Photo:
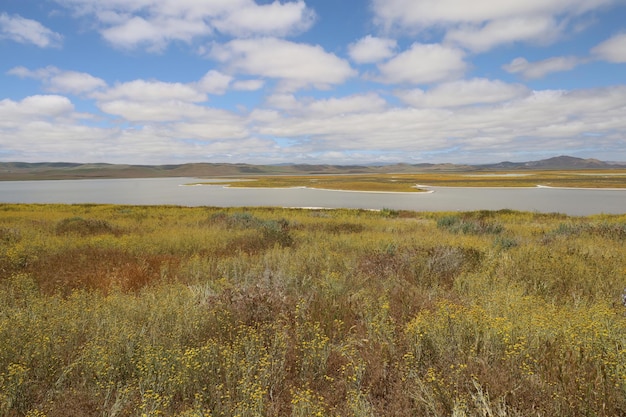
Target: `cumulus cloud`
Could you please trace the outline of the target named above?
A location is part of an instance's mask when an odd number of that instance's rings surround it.
[[[284,94],[273,95],[265,107],[258,108],[246,115],[210,108],[197,103],[173,100],[138,102],[122,99],[100,103],[109,106],[107,112],[134,122],[129,126],[98,128],[85,124],[75,117],[73,104],[65,97],[54,95],[28,97],[20,101],[0,100],[0,147],[13,154],[40,158],[65,159],[69,155],[79,161],[104,160],[111,162],[170,162],[178,158],[184,161],[201,159],[207,155],[231,154],[236,161],[298,160],[312,161],[317,158],[345,163],[372,161],[373,155],[398,160],[422,159],[431,152],[444,152],[454,148],[449,160],[480,162],[495,155],[513,154],[521,149],[529,152],[549,154],[566,148],[589,147],[591,140],[596,148],[604,150],[607,159],[622,154],[626,141],[626,86],[571,91],[549,90],[531,92],[493,80],[474,79],[443,84],[423,92],[419,102],[430,107],[394,107],[374,93],[321,99]],[[268,138],[288,139],[292,145],[283,148]],[[452,91],[457,91],[459,97],[453,97]],[[466,103],[481,103],[475,107]]]
[[[190,138],[198,140],[228,140],[232,142],[229,151],[238,154],[245,148],[242,142],[240,148],[237,147],[239,140],[245,140],[250,138],[250,133],[242,120],[231,114],[217,115],[211,114],[215,112],[221,113],[221,110],[215,110],[209,111],[206,119],[182,122],[172,125],[173,130],[177,137]],[[237,138],[237,142],[232,140]],[[264,143],[266,148],[268,143]]]
[[[15,67],[8,71],[8,74],[15,75],[22,78],[33,78],[42,82],[47,91],[60,93],[79,94],[88,93],[98,89],[106,87],[106,82],[102,79],[83,72],[69,71],[62,70],[54,66],[50,66],[31,71],[23,66]]]
[[[489,50],[498,45],[522,41],[532,41],[540,43],[547,43],[557,38],[560,31],[557,23],[551,17],[518,17],[502,19],[489,22],[483,25],[464,25],[454,29],[449,30],[446,36],[446,40],[457,44],[476,52],[483,52]]]
[[[300,1],[282,4],[276,1],[270,4],[260,5],[250,2],[246,7],[236,10],[229,14],[225,18],[215,20],[214,25],[221,33],[228,34],[233,36],[242,37],[255,35],[276,36],[286,36],[291,34],[303,32],[309,29],[315,21],[315,13],[311,10],[307,8],[304,1]]]
[[[463,0],[373,0],[373,8],[377,21],[383,26],[399,26],[406,29],[413,27],[425,27],[437,25],[447,25],[459,23],[479,23],[499,19],[505,19],[523,16],[579,15],[606,5],[613,4],[615,0],[560,0],[554,1],[532,0],[506,0],[495,2],[491,0],[477,0],[470,2]]]
[[[197,84],[199,89],[205,93],[214,94],[223,94],[228,88],[230,84],[233,80],[233,77],[227,75],[215,70],[211,70],[207,72]]]
[[[509,73],[519,74],[526,79],[535,79],[542,78],[548,74],[555,72],[569,71],[582,63],[586,62],[586,60],[578,57],[570,56],[562,56],[558,57],[552,57],[541,61],[533,62],[528,62],[525,58],[521,57],[516,58],[502,67]]]
[[[7,99],[0,100],[0,147],[6,155],[11,155],[20,160],[70,160],[79,162],[94,161],[138,163],[136,161],[162,163],[180,158],[182,163],[203,158],[208,154],[228,152],[240,155],[248,149],[253,155],[261,146],[265,149],[274,142],[255,139],[247,126],[245,117],[231,112],[166,97],[178,95],[168,93],[166,87],[165,91],[139,97],[147,101],[134,101],[123,95],[118,99],[98,102],[98,106],[107,114],[121,117],[133,123],[124,127],[111,123],[104,127],[95,127],[82,120],[83,115],[77,114],[71,101],[66,97],[58,95],[33,95],[18,101]]]
[[[206,94],[198,90],[191,85],[182,83],[173,83],[158,81],[148,81],[140,79],[128,82],[118,83],[106,90],[94,93],[92,96],[101,101],[129,100],[137,102],[178,100],[184,102],[201,102],[207,100]]]
[[[103,1],[97,0],[55,0],[77,14],[95,19],[101,35],[114,46],[126,49],[144,48],[152,52],[159,52],[165,49],[171,42],[178,41],[190,43],[197,39],[205,38],[218,32],[225,35],[241,37],[250,36],[284,36],[297,34],[309,29],[315,20],[315,14],[302,0],[282,2],[277,1],[269,4],[258,4],[253,0],[130,0],[126,1],[118,0]]]
[[[319,116],[323,115],[328,116],[336,115],[343,116],[356,113],[365,114],[382,111],[387,107],[387,101],[375,93],[368,93],[366,94],[359,94],[343,97],[334,97],[326,99],[298,98],[291,94],[277,94],[269,97],[267,103],[271,108],[279,109],[288,114],[297,115],[315,115]]]
[[[614,63],[626,63],[626,33],[622,33],[614,36],[599,44],[591,50],[592,54],[597,58],[606,61]]]
[[[421,153],[455,148],[454,158],[482,161],[482,154],[506,153],[521,149],[531,152],[557,152],[564,147],[589,146],[589,133],[593,133],[597,147],[606,147],[608,156],[613,152],[621,153],[620,147],[625,145],[626,120],[621,116],[626,110],[626,87],[613,88],[572,91],[549,90],[532,92],[522,91],[516,96],[511,92],[505,106],[498,101],[507,95],[494,95],[493,103],[480,106],[460,106],[452,108],[410,108],[389,107],[368,112],[344,114],[317,114],[305,112],[287,117],[276,114],[257,119],[257,131],[262,134],[288,138],[308,138],[301,142],[301,152],[314,153],[332,149],[343,154],[346,159],[355,153],[373,151],[382,155],[391,153],[401,160],[406,160]],[[478,80],[467,84],[488,85],[493,89],[506,90],[502,85]],[[437,94],[433,93],[430,100],[438,99]],[[306,103],[299,104],[306,108]]]
[[[374,37],[369,35],[348,46],[348,52],[351,59],[355,62],[360,64],[365,63],[374,63],[392,57],[397,46],[397,41],[393,39]]]
[[[263,87],[263,81],[254,79],[248,80],[235,80],[233,77],[211,69],[198,82],[182,83],[177,83],[140,79],[127,82],[119,82],[107,88],[92,93],[90,97],[95,99],[98,109],[107,114],[120,117],[127,121],[134,123],[160,124],[162,130],[175,125],[182,126],[191,123],[195,126],[211,124],[215,128],[209,136],[228,131],[240,131],[244,123],[240,117],[230,112],[209,107],[202,103],[209,99],[208,94],[222,94],[229,89],[244,91],[252,91]]]
[[[256,79],[236,80],[231,76],[211,69],[199,81],[187,83],[168,82],[138,79],[125,82],[118,82],[110,86],[104,80],[87,73],[63,70],[53,66],[33,70],[20,66],[9,70],[7,74],[25,78],[31,78],[41,81],[45,90],[51,92],[82,95],[84,98],[95,99],[97,107],[105,113],[123,118],[132,122],[169,122],[205,118],[216,115],[214,111],[209,115],[206,107],[196,104],[207,101],[210,94],[224,94],[229,88],[242,91],[253,91],[263,87],[265,81]],[[66,97],[54,95],[44,95],[25,99],[24,103],[7,101],[3,102],[6,107],[38,109],[33,103],[48,103],[65,104],[67,109],[71,103]]]
[[[258,39],[237,39],[221,45],[215,45],[210,52],[211,57],[223,63],[232,71],[245,74],[279,80],[283,90],[292,90],[307,87],[325,88],[334,84],[340,84],[356,74],[347,61],[327,52],[321,46],[296,43],[276,38],[262,38]]]
[[[446,39],[477,52],[483,52],[499,45],[520,41],[528,42],[548,43],[558,38],[568,27],[574,18],[609,5],[617,0],[560,0],[554,1],[532,0],[505,0],[501,1],[483,0],[470,1],[460,0],[373,0],[372,6],[376,22],[387,30],[398,30],[406,32],[416,32],[431,28],[442,29],[447,33]]]
[[[200,118],[206,115],[204,107],[194,104],[208,100],[206,90],[211,88],[215,89],[217,85],[211,85],[206,82],[207,75],[200,82],[187,84],[179,83],[172,83],[153,80],[148,81],[140,79],[116,84],[110,88],[93,93],[92,97],[96,99],[98,108],[105,113],[121,117],[130,122],[171,122],[191,118]]]
[[[175,100],[143,103],[121,100],[99,103],[100,109],[104,112],[115,116],[119,116],[133,123],[157,129],[172,140],[183,138],[188,138],[196,140],[227,140],[248,138],[249,132],[243,117],[227,111]]]
[[[211,28],[202,21],[190,21],[180,18],[160,18],[146,19],[139,16],[135,16],[115,26],[104,29],[100,32],[105,40],[116,46],[127,49],[144,46],[151,52],[158,52],[164,49],[170,42],[175,40],[179,41],[190,42],[194,37],[205,36],[212,32]]]
[[[264,87],[265,82],[264,80],[254,79],[248,80],[240,80],[233,83],[233,89],[240,91],[255,91],[260,89]]]
[[[440,84],[426,91],[421,89],[405,90],[398,91],[396,94],[402,101],[414,107],[455,107],[471,105],[479,105],[499,103],[508,101],[522,97],[529,93],[528,89],[524,86],[519,84],[508,84],[498,80],[491,80],[479,78],[468,80],[461,80]]]
[[[379,80],[386,83],[396,83],[425,84],[457,78],[463,75],[467,65],[464,61],[464,53],[458,49],[438,44],[428,44],[414,43],[409,49],[399,54],[388,61],[378,65],[380,76]]]
[[[71,116],[74,111],[74,107],[70,100],[66,97],[57,95],[35,95],[26,97],[20,101],[15,101],[8,99],[0,100],[0,127],[9,128],[16,128],[27,122],[42,121],[46,121],[51,118],[67,117]]]
[[[46,27],[37,21],[25,18],[18,15],[10,15],[4,12],[0,14],[0,39],[6,39],[25,44],[33,44],[41,48],[54,47],[60,47],[62,40],[62,36]]]
[[[178,100],[171,100],[147,102],[119,99],[99,102],[98,107],[104,112],[113,115],[123,117],[125,120],[133,122],[168,122],[177,121],[186,118],[202,118],[205,114],[204,107]]]

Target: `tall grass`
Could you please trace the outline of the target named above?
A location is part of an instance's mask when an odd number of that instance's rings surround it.
[[[571,217],[518,212],[432,213],[344,210],[235,209],[88,205],[0,205],[0,416],[380,416],[615,416],[626,415],[626,308],[620,300],[626,283],[626,252],[624,248],[626,216]]]

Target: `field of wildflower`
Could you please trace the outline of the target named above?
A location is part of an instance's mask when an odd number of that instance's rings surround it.
[[[509,211],[453,213],[382,211],[91,205],[4,205],[0,205],[0,417],[115,416],[618,416],[626,416],[626,309],[622,300],[626,278],[626,215],[581,217]]]

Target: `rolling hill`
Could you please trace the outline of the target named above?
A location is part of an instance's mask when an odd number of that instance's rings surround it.
[[[439,171],[446,172],[493,170],[565,170],[626,168],[626,164],[609,163],[594,159],[585,159],[568,156],[558,156],[537,161],[521,162],[506,161],[494,164],[462,165],[445,163],[441,164],[413,164],[369,165],[319,165],[297,164],[265,165],[218,163],[191,163],[167,165],[137,165],[93,163],[42,162],[38,163],[16,162],[0,162],[0,180],[84,179],[107,178],[147,178],[170,177],[221,177],[255,175],[363,174],[382,173],[409,173]]]

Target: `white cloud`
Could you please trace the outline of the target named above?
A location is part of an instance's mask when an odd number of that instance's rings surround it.
[[[622,33],[614,36],[601,43],[592,49],[591,53],[599,59],[615,63],[626,63],[626,33]]]
[[[49,87],[51,91],[67,93],[79,94],[92,91],[97,89],[106,87],[106,82],[103,80],[86,73],[71,71],[63,71],[51,78]]]
[[[542,78],[550,73],[556,72],[569,71],[587,60],[572,56],[562,56],[560,57],[552,57],[545,60],[534,62],[528,62],[525,58],[521,57],[516,58],[502,67],[509,73],[519,73],[526,79],[535,79]]]
[[[465,54],[458,49],[437,44],[427,44],[415,43],[408,49],[386,62],[378,65],[380,73],[380,81],[388,83],[398,83],[425,84],[457,78],[463,75],[466,68],[466,64],[463,59]]]
[[[278,94],[268,97],[267,104],[271,107],[281,110],[287,114],[300,115],[298,116],[306,115],[327,116],[338,115],[342,117],[347,114],[380,112],[386,109],[387,103],[383,98],[374,93],[368,93],[366,94],[358,94],[344,97],[323,99],[303,98],[298,99],[293,94]]]
[[[228,88],[234,77],[227,75],[215,70],[209,70],[197,84],[199,89],[204,92],[211,94],[223,94]]]
[[[65,71],[53,66],[32,70],[20,66],[10,69],[7,74],[15,75],[24,78],[32,78],[40,80],[44,84],[45,90],[60,93],[79,94],[88,93],[98,89],[106,87],[106,82],[102,79],[87,73],[72,71]]]
[[[252,3],[227,15],[224,19],[219,19],[214,22],[215,27],[222,33],[240,37],[245,36],[257,35],[274,36],[285,36],[306,31],[311,27],[315,19],[315,15],[312,10],[308,9],[304,1],[300,1],[282,4],[276,1],[270,4],[258,5]]]
[[[615,2],[612,0],[504,0],[500,1],[486,0],[475,0],[470,2],[465,0],[373,0],[373,8],[377,21],[382,25],[388,27],[397,26],[405,29],[429,27],[439,25],[449,25],[459,23],[473,23],[477,24],[492,20],[532,16],[578,15]]]
[[[396,94],[403,102],[415,107],[454,107],[472,105],[479,105],[499,103],[508,101],[522,97],[529,93],[527,88],[518,84],[508,84],[498,80],[491,80],[479,78],[468,80],[461,80],[438,85],[426,91],[419,89],[398,91]]]
[[[207,99],[206,94],[200,91],[192,85],[180,83],[171,83],[159,81],[148,81],[139,79],[133,81],[121,83],[117,83],[112,87],[103,91],[94,93],[92,96],[101,101],[129,100],[130,101],[141,102],[177,100],[184,102],[201,102]]]
[[[51,47],[56,47],[60,46],[62,39],[61,35],[47,28],[37,21],[25,18],[18,15],[11,16],[4,12],[0,14],[0,39],[9,39],[19,43],[32,44],[42,48]]]
[[[142,103],[125,100],[116,100],[100,103],[99,108],[105,113],[121,117],[130,122],[146,126],[153,126],[172,139],[180,138],[205,139],[230,139],[247,137],[248,131],[245,121],[242,117],[227,111],[174,100]]]
[[[295,158],[299,155],[325,155],[330,149],[343,155],[343,162],[349,161],[357,154],[362,154],[366,161],[372,155],[393,155],[396,160],[409,160],[413,157],[419,158],[424,153],[454,149],[449,156],[452,160],[479,162],[496,154],[505,154],[519,151],[551,153],[590,146],[590,133],[594,134],[594,145],[605,150],[607,156],[624,155],[622,148],[626,142],[626,120],[622,115],[626,110],[626,87],[572,91],[551,90],[531,92],[513,89],[507,94],[507,85],[481,80],[470,80],[470,82],[458,82],[456,86],[467,91],[458,93],[467,98],[482,91],[488,97],[481,106],[462,106],[443,108],[386,108],[340,115],[336,112],[316,113],[310,110],[309,100],[286,97],[276,97],[277,102],[300,109],[295,113],[268,112],[255,118],[256,131],[261,134],[296,140],[299,145],[286,148],[284,152],[292,152],[286,158]],[[425,99],[445,105],[453,104],[454,98],[449,95],[456,84],[452,84],[428,93]]]
[[[259,107],[246,116],[181,101],[153,101],[129,104],[129,100],[108,103],[110,112],[134,121],[131,126],[98,128],[82,124],[69,100],[61,96],[32,96],[20,101],[0,100],[0,147],[21,159],[93,161],[145,163],[169,163],[203,159],[216,154],[231,154],[233,161],[263,162],[331,160],[340,163],[368,162],[374,158],[406,161],[423,160],[432,152],[455,151],[437,158],[452,161],[493,162],[494,155],[513,155],[521,149],[530,153],[550,154],[569,149],[594,147],[603,151],[595,156],[623,160],[626,143],[626,87],[565,91],[553,90],[525,92],[506,98],[508,85],[486,80],[469,80],[435,87],[425,93],[424,100],[444,106],[455,104],[451,92],[457,87],[461,98],[484,96],[482,105],[431,108],[390,107],[381,97],[371,94],[316,99],[283,94],[272,97],[272,109]],[[282,147],[268,139],[256,139],[267,136],[290,139],[290,146]],[[176,118],[167,115],[178,114]]]
[[[9,127],[14,127],[18,126],[25,121],[43,120],[65,116],[69,116],[74,112],[74,107],[70,100],[66,97],[55,95],[36,95],[29,96],[20,101],[15,101],[8,99],[4,99],[0,101],[0,126]]]
[[[262,148],[267,148],[272,142],[268,140],[256,140],[251,136],[244,117],[226,111],[178,101],[159,101],[135,102],[123,99],[100,103],[111,114],[121,116],[134,124],[121,128],[112,123],[107,127],[94,127],[83,123],[69,99],[58,95],[34,95],[17,102],[9,99],[0,100],[0,147],[6,155],[11,155],[18,160],[57,160],[83,162],[94,161],[132,163],[170,163],[179,158],[183,162],[204,159],[207,154],[227,152],[240,155],[247,151],[253,154]]]
[[[387,30],[399,30],[404,32],[415,33],[428,29],[444,30],[447,34],[445,38],[479,53],[499,45],[521,41],[545,44],[554,41],[573,23],[574,18],[614,3],[619,0],[504,0],[500,1],[486,0],[467,1],[463,0],[373,0],[373,9],[376,22]]]
[[[173,131],[176,137],[187,138],[192,138],[198,140],[228,140],[232,142],[229,151],[235,153],[239,153],[245,148],[243,143],[238,143],[240,140],[249,138],[249,132],[242,120],[236,119],[232,117],[210,117],[210,115],[206,119],[179,123],[172,125]],[[231,141],[236,138],[238,141]],[[265,143],[265,148],[269,143]]]
[[[314,22],[315,16],[302,0],[282,2],[277,1],[270,4],[258,4],[253,0],[112,0],[105,1],[94,0],[55,0],[77,14],[94,18],[102,36],[114,46],[129,49],[143,47],[152,52],[162,52],[172,41],[181,41],[187,43],[213,35],[216,31],[229,36],[284,36],[300,33],[309,29]]]
[[[103,37],[112,44],[119,47],[130,49],[142,46],[146,46],[149,51],[156,52],[162,51],[170,42],[175,40],[187,42],[191,42],[194,37],[209,35],[212,31],[202,20],[190,21],[180,18],[156,18],[148,20],[139,16],[135,16],[120,24],[101,31]]]
[[[122,118],[133,123],[145,123],[149,124],[157,123],[163,130],[174,129],[186,134],[181,128],[174,128],[173,125],[182,126],[191,125],[195,126],[211,124],[216,128],[212,133],[205,133],[202,137],[218,135],[227,131],[240,131],[245,124],[239,116],[227,111],[208,107],[200,103],[208,100],[207,94],[222,94],[229,88],[249,91],[262,87],[263,80],[251,80],[233,81],[233,77],[211,69],[197,82],[185,83],[172,83],[155,80],[134,80],[129,82],[117,83],[111,87],[94,93],[90,96],[96,99],[98,108],[105,113]]]
[[[124,99],[117,99],[113,100],[100,102],[98,106],[102,111],[109,114],[123,117],[126,120],[133,122],[169,122],[176,121],[187,118],[199,118],[203,117],[205,113],[203,107],[178,100],[171,100],[148,102],[135,101]]]
[[[298,110],[303,107],[303,103],[296,98],[293,94],[284,93],[280,94],[274,94],[266,98],[266,103],[269,107],[278,109],[283,110],[292,110],[290,111]],[[266,110],[255,110],[264,115],[268,114]],[[276,112],[271,112],[272,115],[279,114]]]
[[[367,114],[385,110],[387,105],[386,101],[375,93],[368,93],[339,98],[332,98],[314,101],[308,104],[306,111],[318,115],[325,115],[329,116],[336,115],[343,116],[347,114]]]
[[[111,134],[109,130],[84,126],[71,123],[66,123],[39,121],[25,121],[7,134],[6,131],[0,130],[0,147],[15,160],[36,162],[47,161],[60,161],[77,162],[94,161],[93,154],[100,154],[96,161],[106,161],[109,156],[115,161],[123,152],[125,148],[121,147],[115,153],[112,145],[116,140],[115,136]]]
[[[156,81],[136,80],[117,84],[105,90],[93,93],[92,97],[96,99],[98,108],[105,113],[121,117],[130,122],[153,122],[162,123],[206,117],[207,115],[206,108],[195,103],[206,101],[207,97],[206,90],[220,91],[219,80],[222,74],[212,73],[207,73],[200,82],[187,84]]]
[[[355,75],[355,72],[346,61],[333,54],[326,52],[323,47],[296,43],[274,38],[263,38],[259,39],[242,39],[234,40],[222,45],[215,45],[210,52],[211,57],[227,65],[232,71],[257,76],[270,78],[279,80],[283,89],[290,90],[311,86],[318,88],[325,88],[330,85],[342,83],[349,78]]]
[[[250,80],[241,80],[233,82],[233,89],[240,91],[255,91],[260,89],[264,87],[265,81],[256,79],[252,79]]]
[[[392,57],[397,46],[397,42],[393,39],[374,37],[369,35],[348,46],[348,51],[349,55],[352,60],[357,63],[374,63]]]
[[[446,40],[457,44],[467,48],[475,52],[483,52],[491,49],[497,45],[511,43],[519,41],[532,41],[540,43],[547,43],[557,38],[560,31],[556,22],[551,17],[534,17],[524,17],[510,18],[491,21],[484,25],[464,25],[449,31],[446,36]]]

